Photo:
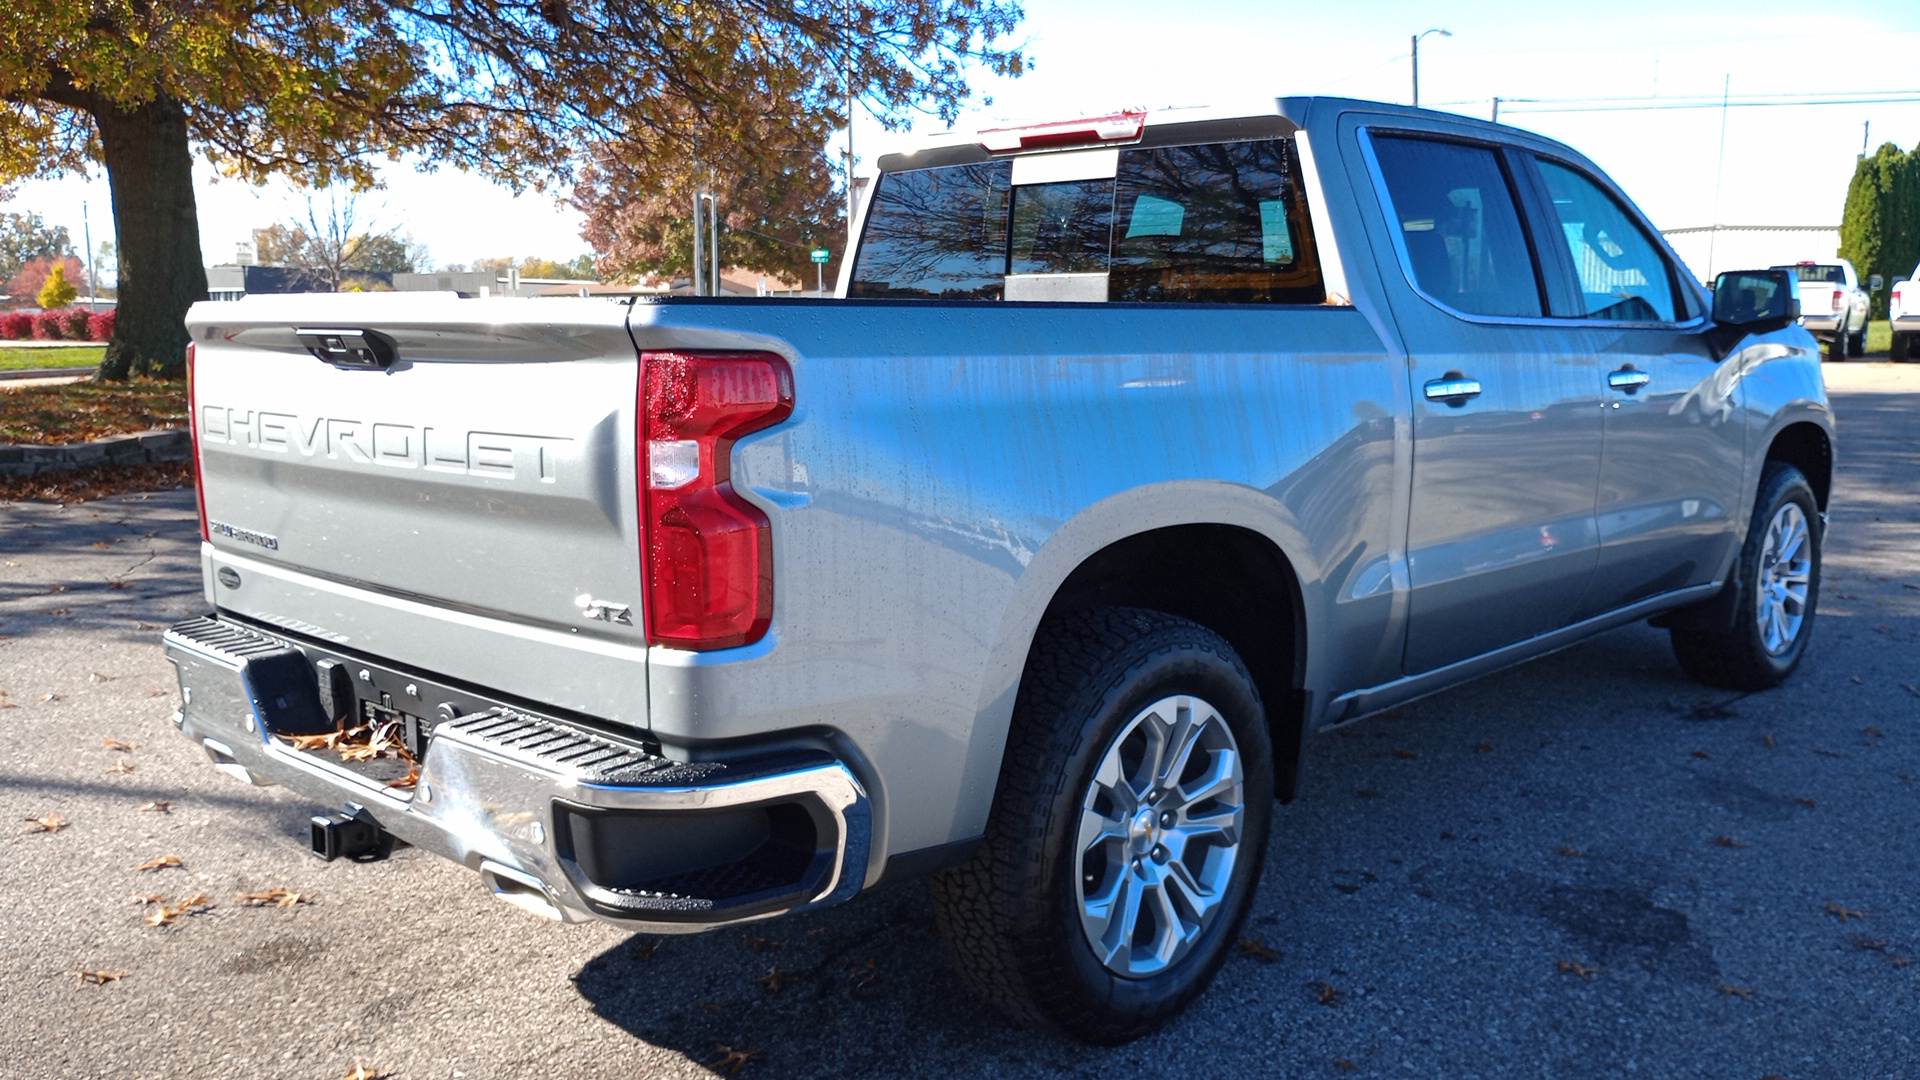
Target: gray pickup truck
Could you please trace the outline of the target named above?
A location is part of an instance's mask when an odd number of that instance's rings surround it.
[[[1309,736],[1639,619],[1668,626],[1681,668],[1712,685],[1760,689],[1788,676],[1812,634],[1834,439],[1814,341],[1800,325],[1792,273],[1756,269],[1699,289],[1641,214],[1593,164],[1563,145],[1503,126],[1363,101],[1287,98],[1249,112],[1143,112],[943,138],[884,159],[837,299],[510,300],[411,295],[257,297],[193,307],[191,381],[208,613],[165,632],[183,691],[177,723],[226,772],[340,808],[312,820],[316,853],[367,858],[395,837],[467,864],[500,898],[554,919],[598,918],[651,933],[697,931],[844,901],[888,878],[928,874],[955,963],[971,985],[1021,1018],[1097,1043],[1149,1033],[1203,991],[1235,940],[1260,872],[1275,803],[1291,799]]]

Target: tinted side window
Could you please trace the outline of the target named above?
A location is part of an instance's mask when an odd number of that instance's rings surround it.
[[[1118,167],[1109,296],[1112,300],[1151,301],[1320,303],[1325,296],[1302,195],[1293,179],[1291,144],[1280,139],[1122,151]]]
[[[1411,137],[1377,136],[1373,144],[1415,281],[1423,292],[1458,312],[1495,316],[1541,316],[1540,290],[1530,251],[1508,182],[1494,149]]]
[[[940,299],[1000,299],[1006,271],[1006,224],[1012,162],[1005,160],[882,174],[874,191],[848,292],[850,296]]]
[[[1550,193],[1583,295],[1585,310],[1574,315],[1592,319],[1641,322],[1674,322],[1676,307],[1671,274],[1656,245],[1619,204],[1590,179],[1564,166],[1542,159],[1537,163]]]

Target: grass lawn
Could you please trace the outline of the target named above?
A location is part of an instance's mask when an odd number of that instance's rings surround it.
[[[1865,349],[1867,354],[1886,354],[1890,351],[1891,331],[1889,320],[1871,320],[1868,326]]]
[[[32,347],[12,346],[0,342],[0,371],[90,365],[96,365],[101,361],[105,348],[105,343],[78,343],[68,346],[46,347]]]
[[[52,385],[8,387],[0,382],[0,443],[69,443],[163,427],[184,427],[188,420],[185,381],[135,380],[122,384],[98,384],[86,382]]]

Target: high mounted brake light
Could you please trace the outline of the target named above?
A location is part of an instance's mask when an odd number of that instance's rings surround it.
[[[1104,116],[984,130],[978,133],[980,144],[990,152],[1003,153],[1023,150],[1130,142],[1142,137],[1147,114],[1145,109],[1130,109]]]
[[[747,644],[763,636],[771,620],[773,589],[771,527],[766,515],[732,490],[729,459],[735,439],[784,420],[793,410],[792,371],[783,357],[763,352],[642,352],[640,358],[638,457],[646,634],[651,643],[689,649],[717,649]]]
[[[189,341],[186,347],[186,370],[191,446],[192,479],[195,492],[200,536],[203,541],[210,540],[204,488],[201,427],[202,419],[198,406],[195,373],[197,348],[196,343]]]

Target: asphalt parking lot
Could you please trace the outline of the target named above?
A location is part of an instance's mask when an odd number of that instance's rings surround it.
[[[411,849],[376,864],[320,863],[304,850],[309,804],[279,789],[251,789],[219,775],[169,724],[177,690],[157,640],[167,622],[203,610],[190,491],[67,506],[0,504],[0,1038],[0,1077],[341,1077],[357,1066],[396,1077],[685,1078],[738,1067],[737,1076],[1519,1077],[1916,1078],[1920,1064],[1920,365],[1828,365],[1843,440],[1816,637],[1805,667],[1782,689],[1747,696],[1708,690],[1682,677],[1660,631],[1639,625],[1313,740],[1301,799],[1281,809],[1248,939],[1198,1006],[1161,1034],[1125,1048],[1093,1050],[1015,1028],[969,998],[944,962],[923,883],[895,884],[840,908],[738,931],[669,939],[545,923],[492,900],[468,871]],[[282,888],[303,894],[298,902],[249,907],[237,894]],[[212,905],[152,926],[154,912],[198,893]],[[182,865],[137,870],[169,855]]]

